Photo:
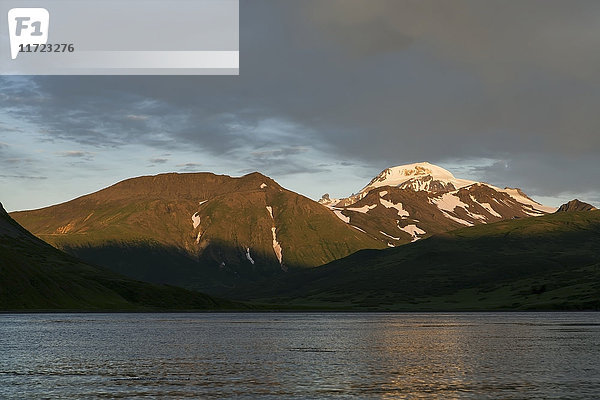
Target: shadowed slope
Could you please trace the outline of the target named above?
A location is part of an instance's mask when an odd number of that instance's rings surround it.
[[[272,301],[354,308],[404,310],[475,310],[498,309],[599,309],[600,303],[600,211],[561,213],[534,218],[506,221],[462,229],[434,236],[399,248],[383,250],[364,250],[315,270],[306,271],[274,283],[267,288],[254,287],[237,293],[240,298],[268,299]]]
[[[242,305],[177,288],[151,284],[130,280],[104,269],[89,265],[52,247],[33,236],[7,215],[0,204],[0,310],[54,310],[61,309],[84,310],[154,310],[177,309],[209,309],[240,308]]]

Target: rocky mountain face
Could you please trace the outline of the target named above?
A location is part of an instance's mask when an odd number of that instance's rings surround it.
[[[556,212],[567,212],[588,211],[592,211],[597,209],[597,208],[588,203],[582,202],[577,199],[574,199],[560,206]]]
[[[319,202],[330,209],[345,223],[352,226],[393,247],[438,233],[444,232],[463,227],[494,222],[502,220],[540,216],[554,212],[555,208],[544,206],[531,199],[519,189],[506,188],[502,189],[486,183],[455,178],[450,172],[440,167],[425,162],[394,167],[384,170],[355,195],[340,199],[323,198]]]
[[[221,287],[234,287],[239,284],[277,274],[296,268],[315,267],[365,248],[382,248],[385,244],[340,220],[329,210],[307,198],[285,189],[266,176],[256,173],[237,178],[206,173],[189,174],[166,174],[130,179],[95,193],[58,205],[38,210],[12,213],[13,218],[43,240],[74,255],[138,279],[184,286],[190,288],[216,291]]]

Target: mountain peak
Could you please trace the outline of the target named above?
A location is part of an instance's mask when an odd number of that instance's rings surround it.
[[[411,188],[415,190],[438,191],[446,191],[458,189],[476,183],[472,181],[455,178],[451,172],[443,168],[428,162],[419,162],[415,163],[402,165],[391,167],[384,170],[369,182],[359,193],[366,193],[375,188],[383,186],[391,186]]]
[[[589,211],[596,210],[596,207],[595,207],[590,204],[581,201],[577,199],[574,199],[560,206],[558,210],[555,212],[568,212],[585,211]]]

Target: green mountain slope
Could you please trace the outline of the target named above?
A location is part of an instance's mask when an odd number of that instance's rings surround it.
[[[214,293],[223,289],[281,274],[288,270],[318,266],[365,248],[382,248],[386,244],[340,221],[332,211],[307,198],[285,189],[268,177],[255,173],[239,178],[203,173],[189,174],[166,174],[130,179],[95,193],[58,205],[38,210],[12,213],[12,217],[37,236],[57,247],[86,261],[103,266],[136,279],[172,284]]]
[[[583,212],[559,213],[535,218],[519,219],[461,229],[396,248],[384,250],[364,250],[315,270],[296,274],[262,287],[251,287],[235,293],[239,297],[282,303],[362,309],[417,310],[558,309],[600,309],[600,211]]]
[[[202,294],[178,288],[145,283],[125,278],[107,270],[86,264],[56,249],[33,236],[7,215],[0,204],[0,310],[57,310],[61,309],[82,310],[157,310],[180,309],[231,309],[244,307],[240,304],[218,299]]]

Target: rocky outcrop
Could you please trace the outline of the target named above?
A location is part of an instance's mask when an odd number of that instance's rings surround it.
[[[574,199],[560,206],[556,212],[570,212],[585,211],[589,211],[596,210],[597,208],[587,203],[581,201],[577,199]]]

